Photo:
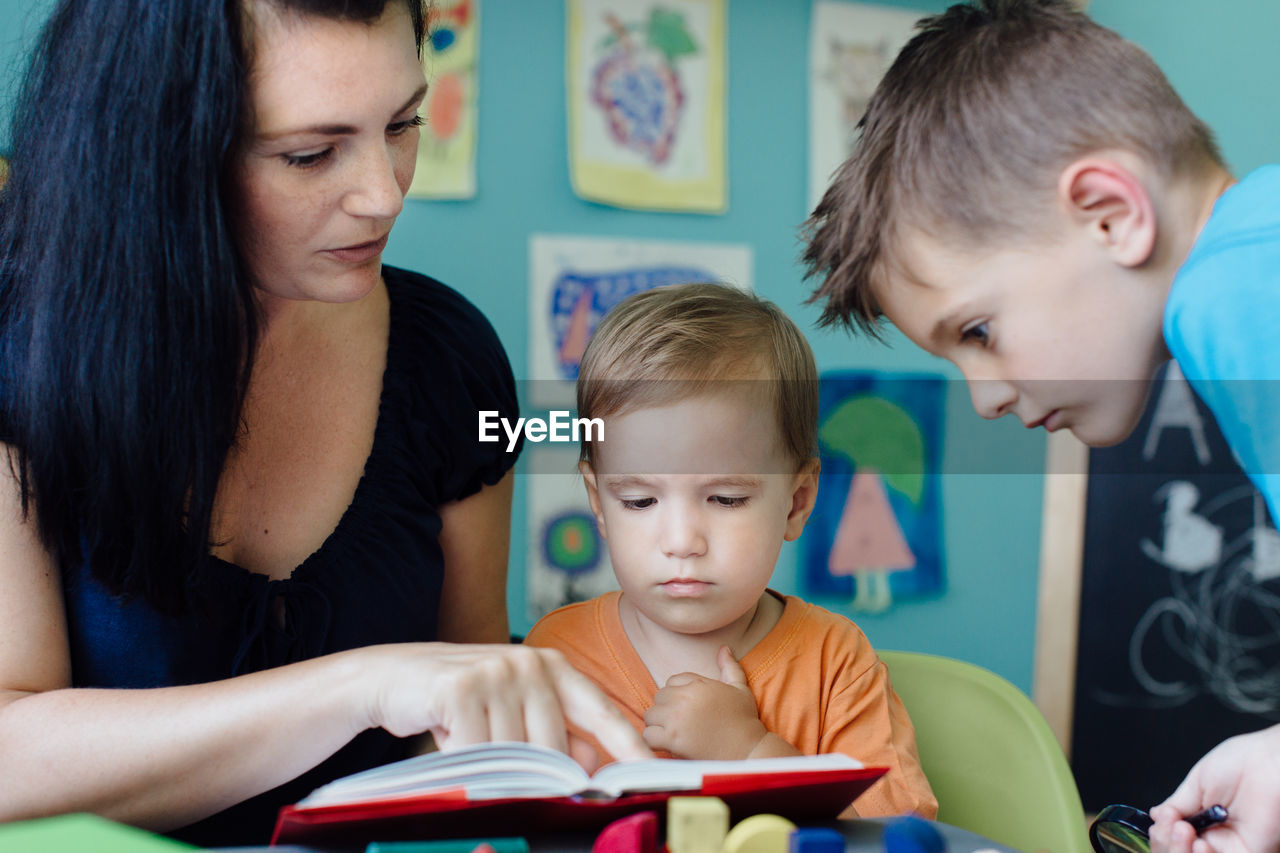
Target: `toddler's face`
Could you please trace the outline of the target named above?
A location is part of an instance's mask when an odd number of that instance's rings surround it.
[[[774,569],[783,541],[797,538],[812,507],[816,486],[816,463],[797,474],[794,462],[783,449],[771,404],[755,393],[701,396],[605,419],[605,441],[595,448],[595,468],[582,464],[588,490],[621,589],[643,619],[672,632],[694,635],[718,631],[750,619]]]
[[[1075,232],[1064,231],[1059,240],[1008,249],[961,250],[915,231],[903,239],[900,255],[911,268],[893,272],[876,294],[886,315],[914,344],[957,365],[967,380],[974,409],[986,419],[1013,413],[1029,428],[1070,429],[1082,442],[1103,447],[1123,440],[1138,423],[1155,369],[1168,357],[1161,333],[1164,298],[1163,290],[1132,271],[1120,269]]]

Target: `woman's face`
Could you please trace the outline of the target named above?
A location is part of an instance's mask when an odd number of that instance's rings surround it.
[[[345,302],[363,298],[379,281],[382,251],[414,172],[418,136],[418,110],[427,89],[417,52],[410,17],[404,3],[391,0],[380,19],[369,24],[282,12],[258,0],[249,0],[253,44],[249,91],[253,122],[235,173],[234,207],[239,241],[254,283],[263,297]]]

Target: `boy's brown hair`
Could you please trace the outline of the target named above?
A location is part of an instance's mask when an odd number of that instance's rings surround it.
[[[576,389],[579,418],[602,418],[680,401],[731,383],[750,383],[768,391],[785,450],[799,466],[815,456],[818,409],[817,371],[810,345],[792,320],[773,303],[727,285],[700,283],[661,287],[633,295],[611,310],[596,328],[581,361]],[[594,464],[592,442],[583,441],[580,459]]]
[[[811,300],[825,300],[821,325],[840,324],[876,335],[881,311],[873,291],[894,259],[895,239],[905,225],[936,238],[959,239],[980,247],[997,237],[1025,236],[1043,226],[1061,169],[1086,154],[1121,148],[1143,157],[1165,182],[1198,175],[1223,163],[1209,128],[1187,108],[1150,57],[1138,47],[1091,20],[1065,0],[973,0],[918,22],[918,34],[905,46],[871,97],[855,147],[805,226],[807,277],[823,278]]]

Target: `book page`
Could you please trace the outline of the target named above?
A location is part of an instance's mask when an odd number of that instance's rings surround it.
[[[741,760],[707,760],[649,759],[617,762],[601,768],[591,779],[591,789],[615,796],[646,791],[675,791],[700,789],[704,776],[769,774],[816,771],[834,769],[857,769],[863,767],[862,763],[842,753]]]
[[[569,796],[588,786],[588,775],[569,756],[551,749],[526,743],[494,742],[418,756],[348,776],[317,789],[299,803],[298,807],[314,807],[410,797],[464,787],[470,800],[513,797]]]
[[[730,761],[652,759],[618,762],[605,766],[591,778],[568,756],[555,750],[526,743],[496,742],[419,756],[345,777],[319,788],[297,804],[302,809],[419,797],[464,788],[467,800],[583,796],[614,796],[651,791],[688,791],[701,789],[705,775],[745,775],[860,768],[860,762],[842,754]]]

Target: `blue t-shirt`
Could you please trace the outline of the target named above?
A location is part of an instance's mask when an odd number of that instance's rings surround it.
[[[82,564],[64,571],[64,590],[74,687],[145,688],[209,682],[374,643],[435,641],[444,567],[439,541],[441,505],[467,497],[500,480],[516,460],[503,443],[479,443],[476,411],[489,408],[514,419],[518,410],[514,380],[502,346],[484,316],[460,294],[433,279],[390,267],[383,268],[391,306],[389,339],[373,445],[349,507],[330,536],[284,580],[273,580],[217,558],[189,586],[195,611],[182,618],[167,616],[140,599],[120,600],[109,593]],[[278,811],[331,779],[409,756],[409,743],[378,729],[364,732],[324,762],[295,779],[170,835],[204,846],[267,843]]]
[[[1169,350],[1196,392],[1212,411],[1223,434],[1244,469],[1267,502],[1273,520],[1280,520],[1280,164],[1256,170],[1222,194],[1172,285],[1164,314],[1164,334]]]

